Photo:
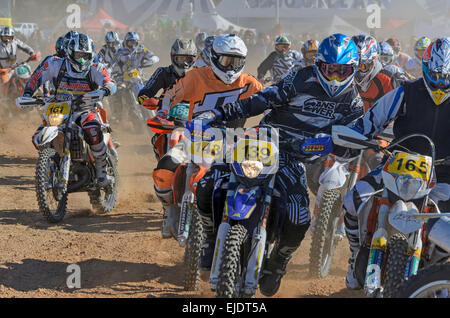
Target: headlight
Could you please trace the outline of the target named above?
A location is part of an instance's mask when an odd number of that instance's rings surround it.
[[[57,113],[59,114],[50,114],[48,117],[50,126],[58,126],[63,122],[64,116],[65,115],[61,114]]]
[[[241,167],[245,176],[252,179],[258,177],[261,172],[263,169],[263,163],[259,161],[254,161],[246,160],[241,163]]]

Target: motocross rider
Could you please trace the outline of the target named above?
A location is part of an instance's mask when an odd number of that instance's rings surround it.
[[[4,26],[0,32],[0,37],[1,41],[0,46],[0,69],[8,69],[14,67],[17,59],[17,50],[19,49],[30,55],[31,59],[35,61],[40,59],[40,53],[35,53],[32,48],[24,43],[20,40],[15,38],[15,34],[14,29],[8,26]],[[8,96],[8,85],[1,85],[1,92],[3,96]],[[10,80],[9,76],[0,76],[0,83],[6,84]]]
[[[378,53],[379,59],[384,69],[388,71],[391,75],[392,73],[394,81],[400,85],[403,81],[412,79],[414,78],[405,73],[403,69],[393,64],[394,60],[394,52],[392,48],[388,43],[383,41],[378,43]]]
[[[398,39],[394,38],[390,38],[385,41],[393,48],[394,52],[394,65],[396,65],[400,67],[400,68],[404,68],[405,63],[412,58],[407,54],[403,52],[401,52],[401,45]]]
[[[423,58],[422,66],[423,72],[423,78],[405,82],[400,86],[384,96],[361,118],[354,124],[353,128],[371,139],[383,130],[390,122],[394,125],[393,131],[396,139],[414,133],[420,133],[428,136],[435,143],[437,160],[450,157],[450,145],[448,136],[450,136],[450,126],[448,122],[450,115],[450,37],[438,39],[429,46]],[[366,204],[376,191],[383,188],[381,173],[383,164],[359,181],[344,199],[346,233],[348,238],[352,255],[350,259],[346,279],[346,286],[350,289],[361,289],[362,287],[355,277],[355,261],[360,248],[358,216],[361,207]],[[437,183],[433,188],[429,197],[436,202],[443,211],[450,211],[450,169],[446,166],[436,166]],[[419,153],[429,153],[429,145],[420,138],[413,138],[401,144],[407,148]]]
[[[376,39],[371,36],[360,35],[352,37],[352,39],[357,46],[360,56],[358,71],[355,76],[355,82],[357,85],[361,98],[363,99],[365,111],[366,111],[381,97],[394,88],[397,84],[392,81],[392,75],[385,70],[384,70],[382,65],[378,58],[378,45]]]
[[[28,82],[23,97],[31,97],[42,84],[51,80],[56,88],[56,98],[62,100],[73,95],[84,95],[84,97],[101,98],[114,94],[116,91],[116,85],[110,78],[107,68],[102,64],[93,63],[94,55],[93,42],[86,34],[78,34],[70,40],[66,52],[68,56],[61,58],[56,56],[49,59],[36,71]],[[97,118],[97,114],[94,108],[94,104],[82,104],[75,111],[74,117],[76,121],[82,128],[84,132],[86,141],[90,146],[93,155],[95,160],[95,166],[98,186],[105,187],[109,185],[112,180],[107,176],[106,169],[106,154],[107,148],[103,140],[103,135],[100,122]],[[33,138],[33,143],[37,148],[37,145]]]
[[[406,72],[413,76],[414,78],[418,78],[422,76],[422,58],[425,52],[431,43],[431,40],[427,37],[422,37],[420,38],[419,38],[414,47],[414,51],[415,57],[407,61],[404,66]]]
[[[260,281],[260,292],[266,296],[272,296],[278,291],[283,276],[286,272],[286,267],[293,254],[299,247],[310,224],[309,200],[305,174],[304,162],[313,161],[316,157],[311,153],[302,151],[302,142],[311,137],[314,141],[317,134],[330,133],[332,125],[339,123],[346,125],[363,115],[363,104],[353,80],[357,70],[359,58],[357,47],[350,37],[340,34],[335,34],[323,40],[319,47],[315,65],[306,67],[296,72],[291,73],[276,84],[266,88],[247,99],[225,104],[207,114],[212,117],[202,119],[204,126],[216,120],[223,120],[227,121],[254,116],[262,113],[269,108],[273,109],[262,119],[261,124],[266,124],[279,129],[279,165],[275,187],[281,193],[280,212],[284,220],[278,242],[264,268]],[[197,205],[206,230],[212,228],[212,193],[216,178],[222,170],[222,176],[226,178],[227,166],[215,164],[205,175],[197,187]],[[210,264],[214,253],[214,239],[204,245],[206,248],[199,263],[203,266]],[[345,155],[346,150],[341,154],[336,148],[335,155]]]
[[[200,68],[206,66],[210,66],[210,60],[212,43],[213,43],[215,36],[209,36],[205,39],[204,43],[204,47],[200,54],[199,58],[197,60],[194,65],[194,68]]]
[[[118,84],[122,82],[123,78],[123,74],[130,71],[134,69],[138,69],[140,74],[142,74],[142,68],[150,67],[154,64],[159,62],[159,57],[155,55],[143,45],[139,43],[140,39],[139,35],[135,32],[128,32],[125,36],[123,41],[123,45],[117,52],[117,59],[118,61],[112,71],[113,76],[118,72],[119,77],[116,77]],[[134,88],[135,97],[138,95],[140,89]]]
[[[117,51],[121,48],[121,42],[118,33],[114,31],[108,31],[105,36],[105,45],[103,45],[98,54],[98,57],[101,62],[109,67],[111,71],[113,65],[116,63],[117,59],[116,55]]]
[[[159,67],[148,81],[143,89],[141,89],[138,95],[138,99],[139,103],[148,109],[156,111],[162,102],[165,91],[176,83],[176,81],[184,77],[186,72],[193,68],[197,51],[193,40],[181,39],[176,39],[171,48],[170,56],[171,60],[171,65],[164,67]],[[167,149],[167,134],[156,134],[152,137],[152,141],[157,159],[158,160],[164,155]],[[161,90],[163,90],[159,98],[155,98],[157,93]]]
[[[301,52],[304,58],[304,66],[309,66],[314,65],[315,61],[315,58],[318,50],[319,42],[316,40],[312,40],[312,39],[303,43],[301,47]]]
[[[269,71],[271,75],[271,81],[274,83],[278,82],[283,76],[286,73],[293,67],[303,67],[303,57],[301,53],[295,50],[291,49],[291,41],[285,36],[277,36],[274,42],[275,50],[268,55],[266,59],[263,60],[257,69],[257,77],[259,81],[264,82],[264,78],[267,72]]]
[[[164,120],[170,107],[182,102],[188,102],[191,106],[189,118],[194,118],[201,113],[208,111],[217,107],[225,100],[236,100],[246,98],[261,90],[263,86],[253,77],[243,73],[247,53],[247,49],[242,39],[233,34],[223,34],[215,37],[211,51],[211,65],[189,71],[171,89],[167,90],[163,102],[162,108],[155,117],[155,121]],[[167,211],[173,200],[171,182],[177,167],[186,160],[187,156],[183,149],[183,143],[179,142],[162,157],[153,173],[154,185],[156,194],[162,203],[164,210],[162,229],[162,234],[164,238],[170,237],[170,226],[167,221]],[[242,127],[246,120],[241,120],[230,123],[230,127]]]

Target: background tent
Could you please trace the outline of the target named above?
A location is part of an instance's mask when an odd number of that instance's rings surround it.
[[[100,32],[106,28],[111,29],[127,29],[128,26],[116,20],[110,16],[103,10],[99,9],[96,13],[89,17],[82,23],[82,27],[87,30]]]

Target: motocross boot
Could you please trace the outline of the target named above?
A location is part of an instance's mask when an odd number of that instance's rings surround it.
[[[213,223],[211,219],[200,214],[199,214],[202,221],[203,229],[205,234],[205,238],[202,244],[201,251],[200,259],[199,268],[204,271],[210,271],[214,254],[216,237],[213,229]]]
[[[363,288],[357,279],[355,273],[355,267],[356,255],[358,254],[351,254],[353,255],[349,258],[348,262],[349,264],[345,282],[347,289],[354,290],[359,290]]]
[[[345,282],[348,289],[354,290],[358,290],[362,288],[361,284],[358,281],[355,274],[355,266],[356,258],[358,254],[360,247],[358,232],[357,228],[358,226],[358,219],[354,216],[347,212],[344,215],[345,233],[348,239],[352,256],[349,258],[348,262],[349,264]]]
[[[163,207],[163,215],[161,229],[162,238],[165,239],[172,237],[172,232],[170,228],[169,220],[168,215],[169,217],[169,211],[171,207],[173,198],[173,193],[171,188],[165,189],[161,189],[156,185],[154,185],[155,193],[158,198],[161,202]]]
[[[280,250],[274,250],[270,258],[268,259],[263,271],[262,276],[259,282],[260,287],[260,292],[265,296],[270,297],[276,294],[280,287],[282,278],[286,272],[286,268],[288,263],[292,257],[292,254],[295,249],[289,248],[284,248]]]
[[[107,175],[107,159],[106,161],[107,153],[107,149],[105,144],[102,142],[98,144],[91,146],[91,150],[95,160],[94,166],[96,171],[97,184],[100,188],[104,188],[108,186],[112,183],[113,179]]]

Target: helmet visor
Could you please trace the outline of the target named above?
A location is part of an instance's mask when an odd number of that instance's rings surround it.
[[[236,71],[242,68],[245,64],[245,57],[239,56],[221,55],[218,59],[218,63],[220,67],[223,71]]]
[[[324,62],[320,63],[319,68],[321,72],[328,80],[333,81],[331,80],[336,80],[340,82],[344,81],[354,73],[354,69],[352,65],[345,64],[327,63],[322,63]]]
[[[429,71],[425,74],[431,86],[436,89],[440,89],[444,91],[448,90],[450,87],[450,74],[446,74],[439,72],[438,72]]]
[[[288,44],[276,44],[275,46],[276,50],[281,52],[282,51],[284,52],[289,50],[290,49],[290,45]]]

